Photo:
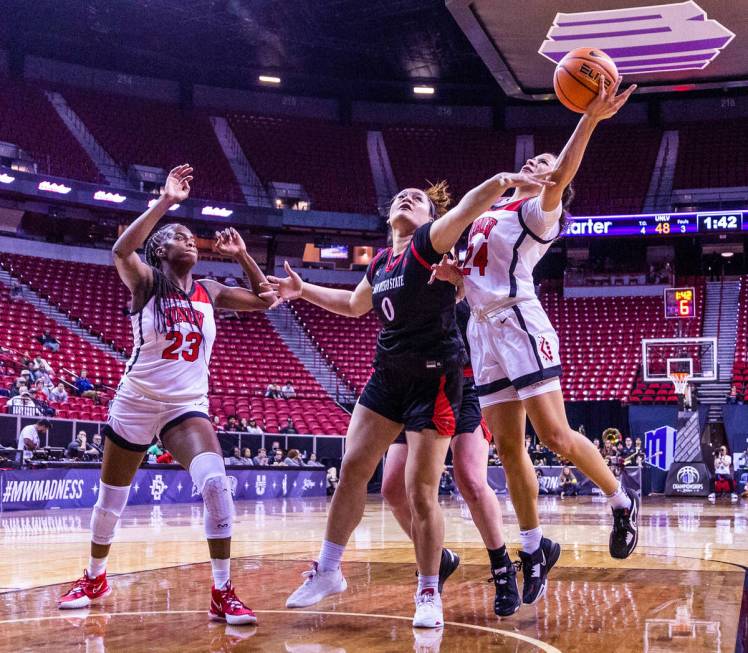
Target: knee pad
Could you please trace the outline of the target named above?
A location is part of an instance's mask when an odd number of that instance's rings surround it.
[[[119,519],[127,503],[130,486],[110,486],[100,481],[97,500],[92,513],[90,524],[92,535],[92,542],[99,545],[110,545],[113,539]]]
[[[233,524],[234,510],[231,479],[226,476],[223,459],[217,454],[212,452],[206,452],[195,457],[190,465],[189,472],[198,491],[203,496],[204,508],[204,520],[205,532],[208,539],[218,539],[231,537]]]

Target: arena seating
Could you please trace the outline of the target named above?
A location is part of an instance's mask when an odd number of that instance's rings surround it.
[[[177,164],[188,162],[196,169],[191,196],[229,202],[244,202],[239,186],[209,122],[208,115],[197,111],[182,110],[176,105],[144,99],[71,88],[62,90],[62,94],[103,148],[126,172],[131,163],[159,167],[168,170]]]
[[[376,212],[376,198],[366,146],[366,128],[357,126],[342,126],[319,120],[291,119],[280,117],[236,113],[226,116],[246,156],[263,182],[284,182],[301,184],[310,196],[313,209],[371,214]]]
[[[312,432],[345,434],[349,416],[330,399],[316,380],[290,351],[261,313],[243,314],[241,319],[218,319],[218,332],[211,363],[211,406],[216,407],[218,416],[231,415],[230,406],[242,398],[249,402],[255,417],[277,427],[276,418],[293,417],[299,431],[308,427]],[[0,257],[2,265],[91,332],[129,354],[132,347],[131,323],[123,310],[129,304],[129,295],[112,266],[77,263],[2,253]],[[294,384],[298,399],[289,403],[279,400],[260,401],[269,382],[284,383],[289,380]],[[116,373],[107,377],[106,384],[116,386],[122,369],[121,364]],[[330,423],[335,431],[325,430]]]
[[[660,132],[654,128],[608,123],[603,123],[598,128],[587,149],[584,160],[574,181],[576,196],[570,208],[572,215],[591,215],[641,212],[659,150]],[[570,136],[572,129],[556,129],[535,131],[535,153],[550,152],[558,155]]]
[[[447,128],[404,126],[383,129],[386,146],[397,184],[401,188],[410,187],[425,188],[428,182],[437,182],[443,179],[447,181],[455,198],[459,199],[470,189],[498,172],[514,171],[515,135],[471,128]]]
[[[744,400],[748,400],[748,284],[748,275],[742,278],[739,304],[738,325],[735,356],[733,370],[733,381],[738,387],[739,396],[743,396]]]
[[[37,164],[38,173],[93,182],[101,181],[100,175],[92,161],[71,134],[39,87],[3,79],[0,82],[0,140],[14,144],[29,153]]]
[[[1,382],[7,389],[15,381],[20,370],[7,361],[20,361],[21,355],[35,356],[40,355],[53,367],[55,380],[61,377],[68,382],[74,381],[74,376],[64,372],[63,368],[78,373],[83,369],[87,370],[88,376],[93,382],[115,387],[123,370],[122,362],[103,352],[46,316],[29,303],[19,298],[11,299],[8,288],[0,283],[0,346],[4,351],[5,369]],[[72,397],[64,406],[52,404],[57,410],[56,416],[88,420],[105,420],[106,410],[105,405],[95,405],[93,401],[85,398]],[[36,338],[47,330],[61,342],[61,349],[55,353],[43,348]],[[0,406],[4,407],[6,401],[1,401]]]
[[[678,126],[679,136],[679,148],[673,184],[674,189],[748,186],[748,127],[745,120],[724,120],[712,122],[706,125],[702,122],[694,123],[685,123]]]
[[[675,402],[676,398],[669,383],[633,387],[641,364],[641,339],[676,336],[677,325],[664,319],[661,297],[605,297],[564,299],[561,293],[555,290],[542,293],[541,300],[560,336],[564,375],[562,381],[565,397],[569,401],[628,399],[630,394],[634,403],[648,403],[653,393],[652,403]],[[293,308],[302,324],[328,360],[356,393],[360,393],[370,374],[379,323],[372,312],[359,320],[333,315],[307,302],[294,302]],[[689,322],[687,335],[699,336],[701,318]],[[692,281],[698,287],[697,296],[703,296],[703,282]]]

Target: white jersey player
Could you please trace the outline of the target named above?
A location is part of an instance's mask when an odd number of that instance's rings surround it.
[[[265,277],[247,252],[244,242],[233,228],[216,233],[215,250],[241,264],[254,290],[225,286],[213,280],[193,281],[192,270],[198,258],[195,238],[185,226],[173,223],[162,226],[145,240],[171,205],[185,201],[189,194],[192,168],[185,164],[170,171],[161,199],[126,229],[112,248],[116,269],[132,295],[131,316],[135,346],[110,409],[108,422],[103,431],[106,437],[97,501],[91,517],[91,556],[84,574],[57,603],[60,609],[85,608],[112,593],[106,577],[106,562],[117,524],[127,502],[130,485],[148,447],[156,436],[189,473],[204,502],[204,526],[210,552],[213,580],[209,612],[211,618],[235,625],[256,623],[255,614],[237,598],[230,580],[230,548],[234,511],[230,479],[226,474],[220,446],[209,420],[207,395],[210,357],[216,333],[214,307],[235,310],[261,310],[269,307],[272,293],[260,293]],[[145,264],[135,251],[145,244]]]
[[[495,439],[506,472],[508,487],[518,516],[522,548],[520,552],[525,580],[524,598],[528,598],[528,577],[544,585],[537,598],[544,593],[547,573],[560,557],[560,545],[542,536],[537,510],[538,482],[525,448],[526,415],[542,443],[574,464],[608,496],[615,520],[608,547],[613,558],[628,558],[637,544],[638,497],[634,491],[623,489],[588,438],[569,428],[560,384],[561,366],[558,337],[535,293],[532,273],[552,242],[563,233],[563,200],[570,195],[569,185],[576,174],[591,135],[599,122],[614,115],[635,89],[634,85],[618,96],[620,77],[608,93],[601,81],[599,94],[589,105],[559,157],[546,153],[529,159],[521,171],[538,177],[549,173],[553,185],[526,184],[515,188],[511,197],[500,199],[472,225],[462,273],[466,295],[473,311],[468,329],[474,375],[484,416]]]

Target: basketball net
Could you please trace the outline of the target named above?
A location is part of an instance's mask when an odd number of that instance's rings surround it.
[[[670,372],[670,378],[671,382],[675,385],[675,393],[678,395],[684,395],[686,391],[690,376],[687,372]]]

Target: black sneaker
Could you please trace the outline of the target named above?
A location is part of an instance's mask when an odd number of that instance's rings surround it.
[[[614,521],[613,528],[610,536],[609,545],[610,554],[613,558],[624,559],[628,557],[634,550],[638,542],[638,527],[637,523],[639,508],[639,496],[632,490],[627,488],[626,493],[629,497],[631,501],[631,508],[612,509]]]
[[[443,586],[446,581],[458,567],[460,563],[460,557],[448,548],[443,548],[441,558],[439,572],[438,590],[441,595],[443,592]]]
[[[532,555],[521,551],[519,552],[523,573],[523,602],[527,604],[534,604],[544,597],[547,587],[547,575],[559,559],[561,550],[560,545],[547,538],[542,537],[540,546]]]
[[[491,570],[492,578],[487,582],[493,582],[495,586],[495,595],[494,610],[496,615],[503,617],[508,617],[518,611],[521,606],[522,602],[520,598],[517,582],[517,569],[522,563],[513,563],[507,555],[503,567]]]

